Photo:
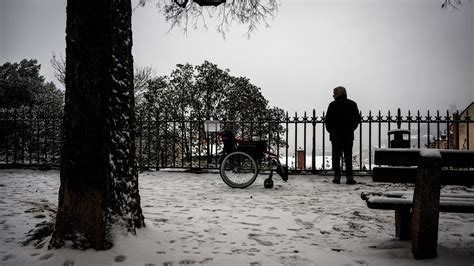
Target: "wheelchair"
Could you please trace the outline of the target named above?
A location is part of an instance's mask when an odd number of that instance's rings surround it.
[[[245,188],[253,184],[261,170],[269,170],[269,177],[264,182],[264,188],[273,188],[273,183],[272,177],[275,170],[281,177],[284,182],[287,182],[288,178],[288,167],[281,165],[278,155],[266,150],[267,146],[266,140],[246,141],[236,140],[234,133],[230,130],[223,130],[220,134],[224,144],[224,154],[221,158],[219,168],[221,178],[227,185],[233,188]]]

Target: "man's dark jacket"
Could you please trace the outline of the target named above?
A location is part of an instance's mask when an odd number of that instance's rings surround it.
[[[345,96],[339,96],[329,104],[325,120],[326,124],[326,128],[330,135],[330,141],[339,140],[354,140],[354,131],[358,126],[361,120],[360,114],[356,103]]]

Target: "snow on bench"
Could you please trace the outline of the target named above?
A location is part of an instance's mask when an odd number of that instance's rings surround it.
[[[474,186],[474,151],[443,150],[433,149],[414,149],[395,148],[391,149],[376,149],[374,155],[374,163],[379,166],[373,168],[373,182],[400,183],[415,183],[414,191],[362,192],[361,197],[370,209],[395,210],[396,236],[401,240],[412,239],[412,252],[416,259],[436,258],[439,216],[439,212],[474,213],[474,194],[440,193],[441,185],[453,185]]]

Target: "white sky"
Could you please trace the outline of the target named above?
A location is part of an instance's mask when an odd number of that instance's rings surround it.
[[[246,76],[256,85],[262,88],[263,95],[270,101],[270,105],[285,109],[291,113],[316,110],[318,114],[325,110],[332,99],[332,88],[339,85],[346,86],[350,98],[357,101],[361,110],[395,110],[398,106],[405,110],[445,110],[454,102],[460,110],[474,100],[474,3],[465,0],[464,7],[458,10],[440,10],[441,0],[395,0],[391,1],[355,0],[283,1],[275,18],[270,21],[271,27],[260,26],[257,32],[249,39],[245,38],[246,28],[234,23],[225,41],[215,30],[212,21],[207,21],[209,29],[194,31],[190,29],[186,37],[178,28],[168,33],[170,27],[153,3],[137,10],[133,16],[134,45],[133,50],[136,66],[152,66],[159,75],[169,75],[176,65],[188,62],[196,66],[207,60],[223,69],[229,68],[234,76]],[[42,70],[47,80],[56,82],[49,62],[53,52],[64,55],[65,41],[65,0],[0,0],[0,62],[19,61],[24,58],[37,58],[42,65]]]

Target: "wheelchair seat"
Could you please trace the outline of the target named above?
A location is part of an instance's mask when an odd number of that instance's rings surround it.
[[[266,151],[267,145],[267,141],[265,140],[259,140],[257,141],[242,141],[237,147],[237,151],[240,151],[245,152],[251,155],[256,161],[260,161],[264,156],[264,152]]]

